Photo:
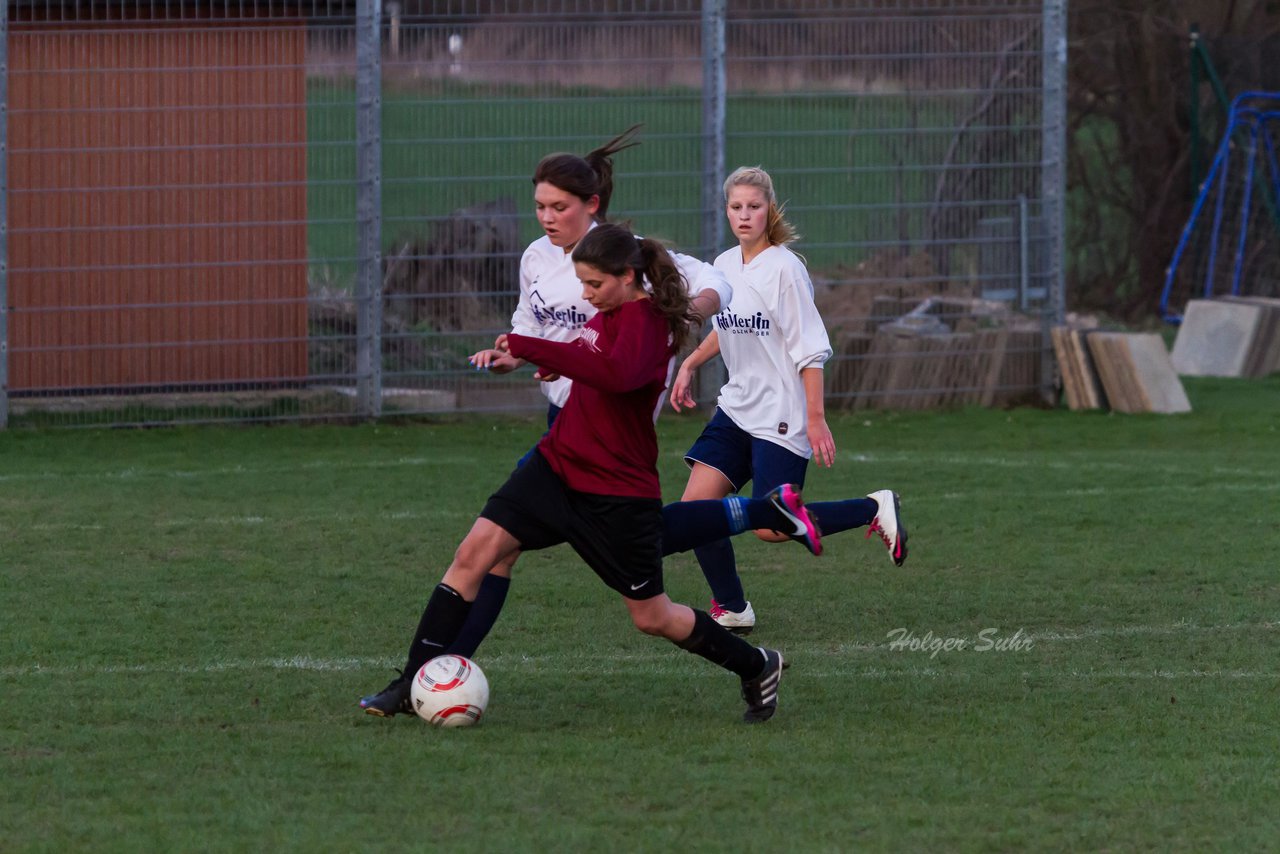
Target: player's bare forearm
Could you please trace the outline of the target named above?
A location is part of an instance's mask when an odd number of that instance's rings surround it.
[[[693,372],[719,353],[718,336],[714,329],[707,337],[681,364],[673,381],[670,397],[670,404],[675,411],[679,412],[686,408],[696,408],[696,402],[691,393]]]
[[[717,332],[713,329],[693,352],[685,359],[683,365],[687,366],[690,371],[695,370],[718,355],[720,351]]]
[[[801,369],[801,377],[806,396],[807,426],[808,437],[814,453],[814,457],[820,466],[830,467],[835,461],[835,445],[833,436],[825,419],[824,382],[824,371],[820,366]]]

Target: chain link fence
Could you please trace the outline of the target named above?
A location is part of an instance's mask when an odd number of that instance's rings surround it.
[[[521,252],[540,232],[532,214],[530,175],[541,156],[554,151],[585,152],[632,124],[643,123],[642,145],[619,154],[611,216],[708,260],[726,246],[719,182],[739,164],[768,168],[797,228],[836,351],[827,373],[828,408],[909,408],[1032,401],[1052,388],[1048,323],[1062,315],[1066,0],[501,0],[442,3],[382,0],[151,0],[105,4],[80,0],[9,0],[4,10],[5,226],[0,248],[0,426],[87,425],[365,418],[398,414],[532,410],[542,403],[528,371],[503,377],[475,374],[464,359],[509,327]]]

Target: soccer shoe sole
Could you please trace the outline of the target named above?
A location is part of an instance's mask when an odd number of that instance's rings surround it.
[[[889,492],[893,501],[893,512],[897,533],[898,552],[896,555],[890,546],[889,553],[892,562],[899,567],[903,566],[908,554],[907,545],[908,535],[907,530],[901,519],[899,495],[895,491],[889,490],[882,490],[867,497],[872,497],[883,492]],[[880,534],[883,542],[888,545],[883,535],[883,529],[874,524],[879,518],[878,512],[876,518],[873,522],[873,526],[867,531],[867,539],[874,534]]]
[[[822,533],[815,516],[805,507],[798,488],[790,484],[785,484],[769,494],[769,499],[793,526],[793,530],[779,532],[802,544],[815,556],[821,556],[823,549],[821,540]]]
[[[894,513],[897,524],[899,553],[895,556],[891,551],[890,555],[895,565],[899,567],[903,566],[908,556],[908,533],[906,528],[902,521],[900,510],[900,500],[897,493],[893,492]]]

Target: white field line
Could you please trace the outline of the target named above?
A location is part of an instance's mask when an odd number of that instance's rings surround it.
[[[153,520],[152,527],[162,529],[196,527],[282,527],[286,525],[332,523],[358,524],[373,521],[385,522],[392,521],[457,517],[474,518],[481,504],[474,507],[458,508],[433,507],[429,512],[401,511],[376,514],[335,513],[331,514],[304,514],[276,517],[253,515],[226,517],[183,517]],[[63,530],[92,531],[104,530],[106,526],[97,524],[59,523],[36,523],[23,526],[7,526],[0,523],[0,531],[13,532],[24,530],[46,532]]]
[[[1045,460],[998,456],[968,456],[953,454],[906,453],[872,454],[844,452],[839,460],[855,463],[921,467],[946,466],[960,468],[1078,471],[1101,470],[1167,475],[1175,479],[1209,476],[1274,479],[1280,464],[1273,469],[1265,465],[1243,468],[1154,465],[1142,462],[1140,451],[1126,452],[1124,461],[1099,461],[1091,458],[1086,464],[1074,459]],[[115,471],[29,472],[0,475],[0,482],[59,479],[128,480],[151,478],[190,479],[287,474],[298,472],[341,470],[345,471],[391,469],[403,467],[450,467],[479,465],[479,459],[473,456],[438,456],[434,457],[402,457],[394,459],[355,462],[339,459],[311,460],[294,465],[262,467],[230,466],[206,469],[127,468]],[[1261,484],[1260,489],[1276,488],[1271,484]],[[667,454],[679,457],[683,452]]]
[[[380,680],[391,667],[387,659],[329,659],[295,658],[214,662],[204,665],[107,665],[6,667],[0,668],[0,679],[46,676],[58,678],[89,674],[139,674],[205,675],[229,672],[267,672],[296,671],[342,673],[372,673]],[[1152,668],[1148,669],[1033,669],[1007,674],[1007,679],[1050,678],[1065,681],[1142,680],[1172,681],[1200,679],[1238,681],[1280,681],[1280,671]],[[668,672],[669,668],[661,665],[650,656],[638,657],[615,655],[566,660],[550,657],[524,657],[504,655],[486,659],[486,665],[524,669],[553,665],[558,674],[579,676],[606,676],[629,672],[641,675],[654,675]],[[795,673],[818,678],[886,681],[922,679],[964,681],[988,678],[991,674],[958,667],[855,667],[850,669],[806,666]]]
[[[1016,632],[1032,643],[1065,643],[1106,638],[1115,638],[1201,634],[1216,634],[1236,632],[1280,632],[1280,623],[1268,622],[1252,624],[1228,624],[1202,625],[1186,622],[1163,625],[1138,625],[1033,631],[1004,627],[992,636],[992,640],[1009,639]],[[907,654],[921,654],[920,650],[905,649],[891,637],[881,642],[853,642],[834,646],[835,652],[871,652],[879,650]],[[922,639],[928,634],[945,641],[945,635],[922,628],[909,630],[916,639]],[[965,639],[971,648],[978,639],[976,632]],[[895,638],[900,630],[895,628]]]
[[[442,456],[438,457],[403,457],[395,459],[358,462],[330,459],[301,462],[296,465],[255,468],[240,466],[231,466],[208,469],[154,469],[130,468],[114,471],[33,472],[9,474],[0,474],[0,483],[26,480],[77,479],[124,481],[151,478],[174,479],[198,479],[214,477],[229,477],[289,474],[297,472],[375,470],[405,467],[460,466],[473,466],[479,464],[479,459],[469,456]]]
[[[1198,633],[1210,634],[1253,631],[1272,632],[1280,630],[1280,623],[1270,622],[1251,624],[1231,624],[1201,625],[1184,622],[1165,625],[1141,625],[1079,629],[1074,631],[1066,630],[1040,632],[1029,634],[1032,639],[1038,641],[1042,640],[1050,642],[1061,641],[1066,642],[1104,637],[1120,637],[1191,634]]]
[[[246,527],[325,523],[350,523],[423,519],[455,516],[474,518],[478,506],[453,509],[435,507],[429,512],[401,511],[373,515],[346,513],[293,515],[276,517],[253,515],[222,517],[182,517],[153,520],[153,527],[168,528],[205,526],[216,527]],[[1160,484],[1107,489],[1098,487],[1075,489],[1048,489],[1043,491],[1003,489],[999,493],[1005,498],[1028,498],[1040,495],[1057,499],[1064,497],[1119,497],[1146,494],[1195,493],[1203,489],[1193,484]],[[64,530],[87,531],[103,530],[104,526],[92,523],[39,523],[6,525],[0,521],[0,532],[38,531],[43,532]],[[983,492],[949,492],[934,494],[913,495],[903,501],[916,505],[936,502],[970,502],[995,494],[995,490]],[[1280,480],[1270,483],[1246,484],[1217,484],[1215,491],[1231,493],[1280,493]]]
[[[1130,449],[1124,452],[1125,460],[1102,461],[1090,456],[1087,460],[1071,458],[1050,460],[997,456],[971,456],[952,454],[905,453],[877,454],[847,453],[839,457],[859,463],[888,464],[903,466],[942,465],[962,468],[977,467],[985,469],[1021,469],[1075,471],[1100,470],[1166,474],[1175,477],[1229,476],[1250,478],[1274,476],[1276,470],[1280,469],[1280,461],[1273,470],[1265,466],[1251,467],[1229,467],[1215,466],[1208,469],[1191,466],[1154,465],[1142,462],[1143,451]],[[1165,456],[1164,452],[1154,452],[1158,455]]]
[[[192,664],[150,664],[12,665],[0,666],[0,678],[43,676],[61,677],[87,673],[104,674],[206,674],[253,671],[363,672],[393,670],[396,662],[386,658],[318,658],[310,656],[283,657],[218,661]],[[924,666],[887,667],[871,665],[833,668],[828,665],[848,653],[891,652],[889,643],[850,643],[832,647],[800,647],[810,661],[825,659],[823,667],[803,667],[806,676],[886,680],[919,678],[963,680],[975,679],[975,672],[968,668]],[[485,657],[486,664],[516,668],[552,666],[559,672],[581,675],[605,675],[638,667],[638,672],[666,672],[652,654],[624,653],[532,656],[510,653]],[[1280,672],[1242,669],[1107,668],[1086,670],[1076,669],[1022,670],[1016,677],[1050,677],[1074,680],[1133,679],[1161,680],[1202,679],[1280,681]],[[1166,625],[1139,625],[1023,633],[1034,643],[1069,643],[1095,638],[1234,632],[1280,632],[1280,623],[1265,622],[1254,624],[1227,624],[1204,626],[1184,622]],[[1017,651],[988,651],[995,656],[1019,655],[1033,660],[1035,646]],[[973,659],[974,653],[942,653],[943,660]],[[896,650],[892,653],[909,658],[928,656],[928,652]]]
[[[1171,482],[1161,482],[1152,484],[1109,487],[1056,488],[1039,490],[1011,487],[969,492],[947,492],[935,494],[918,494],[904,495],[903,504],[909,499],[911,504],[928,503],[938,500],[945,501],[963,501],[984,500],[998,495],[1007,500],[1043,496],[1047,498],[1066,497],[1078,498],[1101,497],[1120,497],[1151,494],[1158,495],[1177,493],[1202,493],[1204,489],[1203,485]],[[1214,492],[1239,493],[1269,493],[1280,492],[1280,479],[1274,482],[1258,483],[1232,483],[1219,482],[1213,485]]]

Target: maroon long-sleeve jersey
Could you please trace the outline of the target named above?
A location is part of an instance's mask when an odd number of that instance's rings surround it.
[[[512,333],[507,336],[510,354],[573,380],[572,391],[548,435],[540,441],[539,450],[568,488],[590,494],[661,499],[654,413],[666,383],[673,348],[669,324],[648,298],[625,303],[613,311],[598,314],[584,326],[581,336],[572,342],[557,342]]]

